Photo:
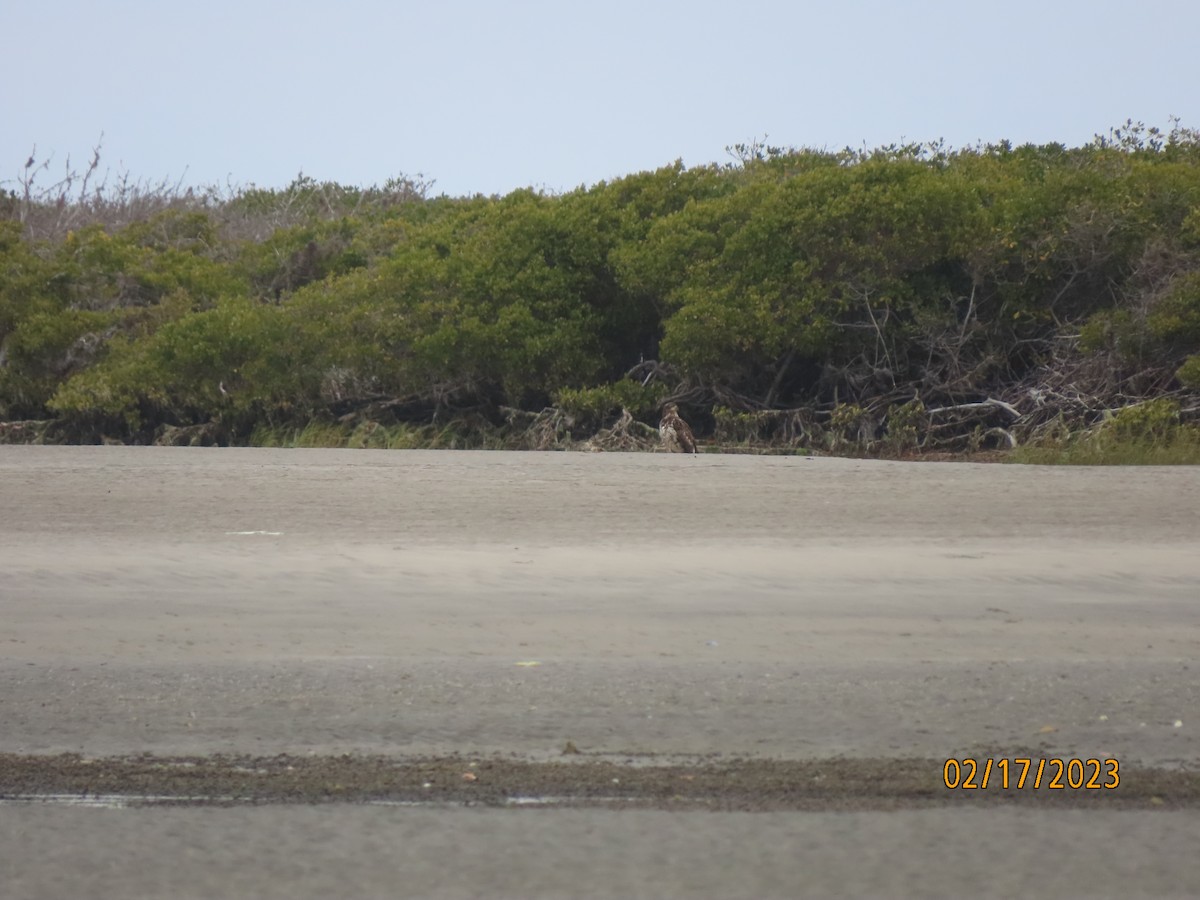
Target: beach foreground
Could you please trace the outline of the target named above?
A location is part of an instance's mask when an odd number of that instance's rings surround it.
[[[1189,841],[1200,820],[1200,471],[1190,468],[1101,469],[898,463],[789,457],[0,446],[1,655],[0,835],[16,896],[380,896],[792,896],[805,894],[1184,896],[1200,893]],[[1119,787],[946,789],[945,761],[1022,759],[1117,760]]]

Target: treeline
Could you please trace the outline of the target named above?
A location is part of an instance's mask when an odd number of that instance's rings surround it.
[[[931,144],[836,152],[738,145],[731,164],[686,168],[680,163],[558,196],[523,190],[501,197],[430,197],[427,184],[406,178],[363,190],[301,178],[284,190],[89,187],[68,179],[39,192],[34,159],[22,181],[0,198],[0,413],[8,439],[259,444],[316,424],[332,434],[403,434],[410,444],[555,447],[607,436],[613,446],[645,446],[665,400],[676,400],[699,433],[721,443],[874,452],[1011,446],[1061,437],[1111,421],[1186,422],[1200,404],[1200,132],[1175,124],[1167,133],[1130,123],[1085,146],[991,144],[956,150]]]

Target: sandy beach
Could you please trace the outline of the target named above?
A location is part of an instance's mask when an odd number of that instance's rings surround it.
[[[515,868],[490,883],[487,865],[446,870],[445,861],[398,850],[415,895],[633,896],[789,896],[804,866],[815,893],[954,895],[965,885],[939,858],[938,841],[958,835],[961,857],[993,876],[982,893],[1062,896],[1065,877],[1081,896],[1198,894],[1200,875],[1170,839],[1129,842],[1128,881],[1103,870],[1090,850],[1104,834],[1196,832],[1200,737],[1200,471],[1187,468],[1057,468],[716,455],[431,452],[0,446],[0,680],[0,843],[18,860],[14,896],[321,895],[318,878],[288,880],[286,859],[333,826],[349,845],[325,873],[360,896],[386,895],[390,869],[355,856],[419,823],[425,840],[453,847],[497,816],[472,842],[473,860],[508,858]],[[461,782],[438,803],[383,810],[353,798],[319,807],[339,778],[326,769],[286,804],[268,792],[259,808],[128,808],[101,812],[32,798],[80,788],[66,776],[35,775],[42,760],[65,752],[114,767],[108,794],[134,796],[139,788],[117,761],[148,753],[161,760],[276,757],[454,761],[446,771],[513,762],[478,803]],[[1080,789],[1063,801],[966,803],[939,784],[944,759],[1016,756],[1117,759],[1131,774],[1122,802]],[[587,803],[597,784],[573,798],[562,765],[654,767],[701,782],[732,761],[780,766],[828,765],[841,794],[778,787],[806,769],[738,770],[745,798],[726,808],[717,789],[691,791],[693,810],[648,780],[625,811]],[[198,853],[173,866],[140,865],[88,882],[123,830],[130,859],[169,859],[164,833],[184,834]],[[1036,835],[1073,849],[1073,860],[1014,875],[1001,851],[1033,855]],[[572,809],[494,810],[517,793],[536,796],[548,775]],[[230,833],[281,870],[268,878],[227,844]],[[53,833],[72,849],[37,861],[30,848]],[[864,857],[830,838],[847,828],[874,848]],[[602,880],[617,858],[632,860],[618,885]],[[728,852],[720,861],[697,850],[718,839]],[[969,850],[968,831],[994,842]],[[541,853],[519,855],[534,833]],[[693,843],[670,843],[682,828]]]

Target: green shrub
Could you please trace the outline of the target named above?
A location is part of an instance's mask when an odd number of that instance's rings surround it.
[[[1200,354],[1194,354],[1186,359],[1184,363],[1176,372],[1176,377],[1184,387],[1194,390],[1200,390]]]
[[[652,421],[665,394],[682,387],[713,409],[719,440],[898,454],[983,441],[973,419],[929,430],[922,410],[1030,387],[1040,417],[1078,423],[1077,395],[1112,404],[1200,386],[1200,245],[1195,198],[1200,196],[1200,135],[1177,127],[1167,137],[1131,126],[1086,147],[988,145],[952,151],[940,145],[903,145],[835,153],[740,145],[736,165],[686,168],[680,163],[555,196],[524,189],[502,197],[424,198],[425,184],[406,179],[363,190],[301,176],[286,188],[162,196],[126,227],[134,207],[91,199],[62,210],[13,198],[19,214],[36,213],[43,226],[0,221],[0,417],[104,418],[144,437],[163,428],[218,424],[205,435],[372,446],[419,441],[438,446],[491,445],[509,406],[534,413],[556,402],[581,432],[602,425],[621,408]],[[1163,411],[1122,412],[1087,440],[1153,447],[1182,439]],[[622,376],[641,360],[655,360],[672,381],[643,386]],[[368,420],[382,410],[379,426],[340,427],[342,416]],[[1039,390],[1066,372],[1071,391]]]
[[[1169,398],[1161,398],[1120,409],[1088,432],[1058,434],[1037,444],[1017,448],[1008,459],[1014,462],[1044,464],[1111,465],[1159,465],[1200,464],[1200,426],[1181,423],[1179,403]]]
[[[1152,444],[1169,443],[1177,436],[1180,428],[1180,410],[1178,402],[1169,398],[1161,398],[1121,408],[1101,428],[1102,433],[1107,432],[1118,442],[1144,442]]]
[[[575,389],[565,388],[555,393],[554,399],[557,406],[579,421],[597,423],[621,409],[628,409],[636,419],[656,418],[662,402],[667,393],[667,386],[657,382],[643,385],[635,381],[624,379],[616,382],[595,387]]]

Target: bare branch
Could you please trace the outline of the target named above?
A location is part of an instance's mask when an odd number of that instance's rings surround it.
[[[1021,418],[1021,414],[1013,405],[993,398],[989,398],[983,401],[927,409],[928,414],[936,414],[952,412],[964,412],[988,409],[999,409],[1008,414],[1014,421]]]

